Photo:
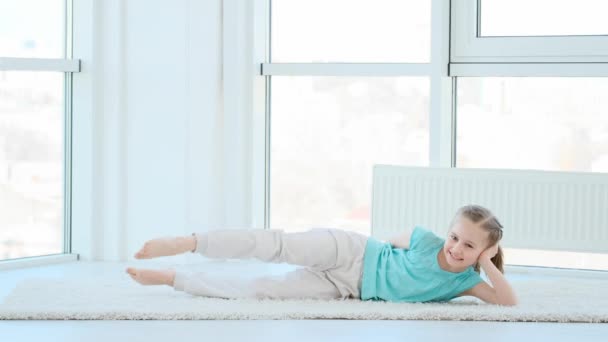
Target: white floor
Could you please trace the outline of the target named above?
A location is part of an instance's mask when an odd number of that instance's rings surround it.
[[[0,341],[85,341],[89,342],[104,341],[166,341],[170,340],[239,341],[367,341],[379,339],[383,341],[480,341],[489,342],[526,340],[547,341],[608,341],[608,324],[513,323],[495,322],[423,321],[292,320],[291,320],[258,321],[0,321]],[[0,303],[21,279],[34,276],[60,277],[64,275],[83,275],[98,272],[123,272],[127,263],[110,262],[98,263],[73,262],[62,264],[22,269],[0,271]],[[555,271],[519,269],[514,276],[530,276],[527,272],[536,276],[540,273]],[[606,277],[608,273],[596,273],[600,277]],[[586,271],[583,276],[589,276],[594,274]],[[143,266],[139,260],[137,266]]]

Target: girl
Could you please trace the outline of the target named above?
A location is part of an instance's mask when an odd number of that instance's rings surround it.
[[[254,258],[268,262],[305,266],[283,275],[266,276],[250,280],[222,278],[203,272],[190,275],[180,271],[127,268],[127,272],[136,281],[144,285],[163,284],[194,295],[227,298],[260,297],[279,298],[317,298],[321,299],[346,298],[358,298],[364,300],[382,300],[398,302],[420,302],[447,301],[459,296],[473,296],[489,303],[514,306],[518,301],[513,290],[503,275],[503,254],[498,242],[502,239],[503,228],[495,216],[486,208],[476,205],[468,205],[459,209],[453,219],[446,240],[419,226],[385,242],[357,233],[334,229],[315,228],[303,233],[286,233],[280,230],[225,230],[197,233],[184,237],[155,239],[147,242],[134,258],[141,259],[180,254],[189,251],[213,258]],[[490,280],[491,285],[482,280],[479,274],[481,267]]]

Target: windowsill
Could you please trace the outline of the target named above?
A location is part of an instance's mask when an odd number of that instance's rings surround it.
[[[5,260],[0,260],[0,271],[6,270],[48,265],[61,263],[68,262],[77,261],[79,258],[78,254],[57,254],[53,255],[49,255]]]

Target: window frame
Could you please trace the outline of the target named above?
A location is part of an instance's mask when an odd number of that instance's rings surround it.
[[[74,261],[78,259],[78,255],[72,253],[72,172],[73,168],[72,161],[72,98],[73,86],[72,77],[74,73],[80,72],[80,59],[73,59],[73,0],[64,0],[64,48],[65,58],[42,58],[0,57],[0,71],[19,71],[60,72],[64,73],[64,126],[64,141],[63,145],[64,151],[63,170],[63,252],[58,254],[33,256],[12,259],[0,260],[0,270],[44,265],[63,262]]]
[[[608,36],[548,36],[506,37],[484,37],[478,35],[478,26],[480,22],[478,9],[482,0],[473,1],[469,0],[451,0],[451,41],[450,76],[604,76],[608,76]]]

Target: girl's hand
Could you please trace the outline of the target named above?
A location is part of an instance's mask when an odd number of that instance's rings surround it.
[[[480,260],[482,260],[486,258],[489,260],[495,256],[498,252],[498,244],[494,244],[494,245],[489,247],[480,254],[479,259]]]

